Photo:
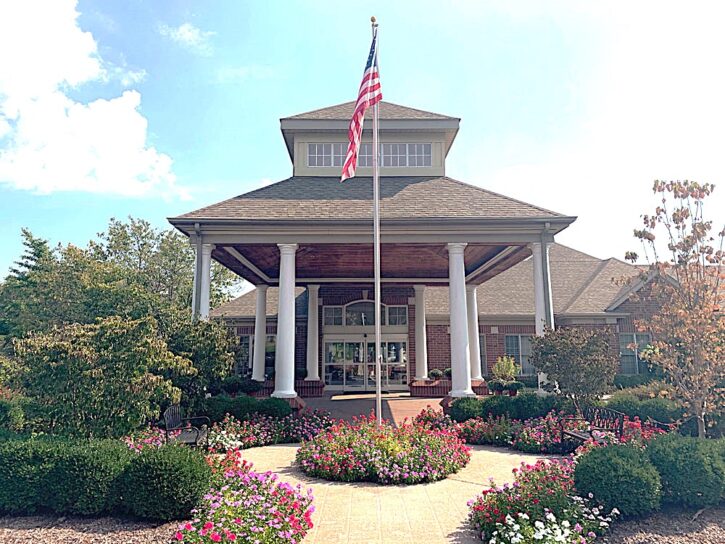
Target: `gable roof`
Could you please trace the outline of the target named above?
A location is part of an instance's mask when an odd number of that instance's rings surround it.
[[[182,215],[173,219],[286,220],[318,220],[369,219],[372,215],[371,206],[358,206],[354,203],[373,201],[371,177],[359,177],[346,183],[340,183],[336,177],[304,177],[296,176],[276,183]],[[446,177],[380,177],[381,203],[381,219],[440,218],[498,218],[503,219],[556,217],[561,218],[566,217],[561,214]]]
[[[633,277],[639,274],[639,268],[615,259],[602,260],[560,244],[552,244],[550,251],[550,263],[554,312],[557,316],[576,315],[603,315],[622,292],[623,288],[615,280],[625,277]],[[528,258],[477,287],[477,298],[479,314],[483,319],[487,316],[506,317],[534,316],[533,261]],[[213,310],[213,317],[252,318],[255,311],[255,295],[252,291]],[[431,316],[447,316],[449,312],[449,287],[427,287],[426,292],[426,313]],[[277,287],[269,287],[268,292],[268,316],[276,315]],[[297,317],[306,315],[306,295],[302,288],[297,289]]]
[[[459,119],[457,118],[400,105],[385,101],[381,101],[378,105],[378,114],[380,119],[393,120],[408,120],[412,119],[427,120]],[[342,120],[349,121],[352,115],[356,103],[353,101],[343,103],[310,111],[283,118],[283,119],[324,120]],[[366,113],[366,118],[372,115],[370,108]]]

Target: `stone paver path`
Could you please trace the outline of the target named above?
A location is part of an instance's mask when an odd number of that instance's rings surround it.
[[[245,450],[242,457],[254,463],[255,470],[264,471],[269,470],[279,474],[281,480],[313,488],[315,500],[314,527],[304,542],[305,544],[362,543],[480,543],[467,525],[468,501],[489,485],[489,477],[493,477],[498,485],[512,481],[511,470],[524,461],[533,464],[539,457],[494,447],[473,446],[472,459],[468,466],[458,473],[438,482],[407,486],[385,486],[369,483],[349,483],[333,482],[307,477],[293,464],[297,445],[278,445]]]

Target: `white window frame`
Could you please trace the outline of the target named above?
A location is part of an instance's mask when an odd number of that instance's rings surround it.
[[[486,334],[479,334],[480,365],[481,365],[483,375],[489,375],[489,371],[487,363],[486,348]]]
[[[651,341],[651,334],[639,332],[640,333],[630,332],[625,333],[620,333],[618,338],[620,350],[619,357],[619,366],[618,373],[622,375],[640,375],[640,361],[643,361],[640,357],[640,348],[648,345]],[[622,359],[625,355],[630,356],[634,356],[634,374],[624,373],[622,370]],[[632,337],[632,342],[628,342],[623,345],[623,337],[626,336]],[[625,347],[629,344],[635,344],[635,349],[631,350]],[[629,351],[630,353],[626,353],[623,351],[623,347]]]
[[[387,325],[396,326],[408,326],[408,307],[403,305],[389,305],[384,308],[387,314],[387,318],[385,322]],[[398,322],[393,324],[390,318],[391,314],[391,310],[402,310],[402,312],[398,314],[396,312],[396,319],[404,316],[405,323]]]
[[[530,376],[537,375],[536,371],[533,367],[529,361],[525,361],[527,366],[531,367],[531,372],[527,373],[524,373],[524,366],[522,344],[522,338],[525,337],[530,339],[534,336],[530,334],[504,334],[504,355],[509,355],[506,351],[507,345],[505,340],[509,337],[517,337],[518,341],[518,350],[519,360],[516,360],[516,363],[521,367],[519,374],[521,376]],[[530,350],[528,356],[531,356]]]
[[[323,307],[323,325],[328,326],[344,326],[345,322],[345,307],[342,305],[328,305]],[[340,309],[340,323],[327,323],[327,313],[328,309],[332,310],[335,309]],[[332,315],[333,321],[336,316]]]
[[[379,143],[379,163],[383,168],[432,167],[432,142],[407,143],[407,142]],[[347,151],[347,143],[322,142],[324,143],[310,142],[307,146],[307,166],[313,168],[319,168],[342,167]],[[362,143],[358,155],[358,167],[372,167],[372,143]],[[328,154],[324,146],[330,146]]]

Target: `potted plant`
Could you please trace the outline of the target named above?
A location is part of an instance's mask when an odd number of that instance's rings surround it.
[[[508,392],[509,396],[516,396],[519,390],[524,387],[524,383],[520,381],[515,380],[505,384],[505,388]]]
[[[443,376],[447,379],[451,379],[452,375],[452,368],[450,367],[446,368],[445,368],[443,372]]]
[[[434,380],[440,380],[443,376],[443,372],[439,369],[434,368],[429,371],[428,374],[429,379]]]
[[[488,386],[490,391],[491,391],[496,395],[501,395],[505,387],[505,382],[499,379],[493,379],[488,382]]]

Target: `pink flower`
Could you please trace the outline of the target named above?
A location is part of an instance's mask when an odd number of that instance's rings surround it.
[[[182,533],[178,531],[175,533],[175,537],[177,541],[183,541],[184,537]]]
[[[219,533],[215,532],[210,535],[210,539],[214,542],[220,542],[222,539],[221,535]]]

